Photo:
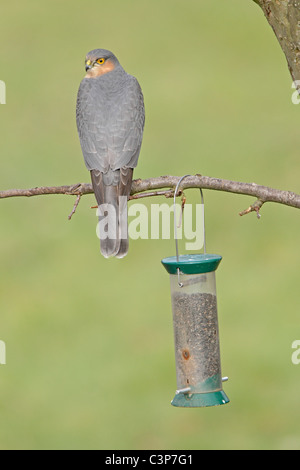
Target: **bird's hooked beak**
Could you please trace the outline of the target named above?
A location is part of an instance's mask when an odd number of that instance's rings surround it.
[[[93,64],[91,60],[87,60],[85,63],[85,68],[86,72],[92,68],[93,66]]]

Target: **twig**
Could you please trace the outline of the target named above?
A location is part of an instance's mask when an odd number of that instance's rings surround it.
[[[186,201],[186,198],[183,193],[181,199],[181,208],[179,221],[177,227],[178,228],[180,228],[182,223],[183,214]]]
[[[147,197],[160,196],[165,196],[166,198],[170,198],[174,197],[174,190],[167,190],[165,191],[155,191],[144,193],[143,192],[131,195],[129,198],[131,200],[139,199]]]
[[[242,216],[250,213],[251,212],[255,211],[257,215],[257,218],[260,219],[261,217],[260,210],[264,203],[264,202],[258,199],[258,200],[247,209],[239,213],[240,216]]]
[[[82,196],[79,194],[76,199],[76,201],[73,208],[71,213],[69,214],[68,218],[70,221],[73,215],[74,215],[79,204],[80,200]]]

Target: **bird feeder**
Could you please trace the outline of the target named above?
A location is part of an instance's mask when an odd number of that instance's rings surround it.
[[[222,259],[219,255],[207,254],[204,241],[204,254],[179,255],[175,228],[176,256],[163,259],[162,263],[170,276],[174,334],[177,389],[175,396],[171,404],[178,407],[204,407],[227,404],[229,400],[222,388],[222,384],[228,378],[222,378],[220,356],[216,285],[215,273]],[[174,209],[174,227],[176,227],[176,218]],[[174,202],[177,193],[176,187]]]

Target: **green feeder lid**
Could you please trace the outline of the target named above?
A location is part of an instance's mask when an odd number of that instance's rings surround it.
[[[164,267],[165,267],[169,274],[177,274],[177,269],[179,268],[181,273],[186,274],[198,274],[211,272],[217,269],[222,259],[221,255],[209,254],[194,254],[190,255],[179,255],[179,262],[176,256],[166,258],[161,261]]]

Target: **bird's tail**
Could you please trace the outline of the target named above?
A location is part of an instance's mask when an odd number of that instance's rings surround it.
[[[132,177],[133,169],[121,169],[117,182],[113,181],[106,181],[101,172],[96,170],[91,170],[92,183],[98,205],[98,214],[99,220],[97,233],[100,239],[100,250],[103,256],[107,258],[112,257],[123,258],[127,254],[129,246],[128,237],[127,203],[131,188]],[[114,184],[106,184],[107,182]]]

